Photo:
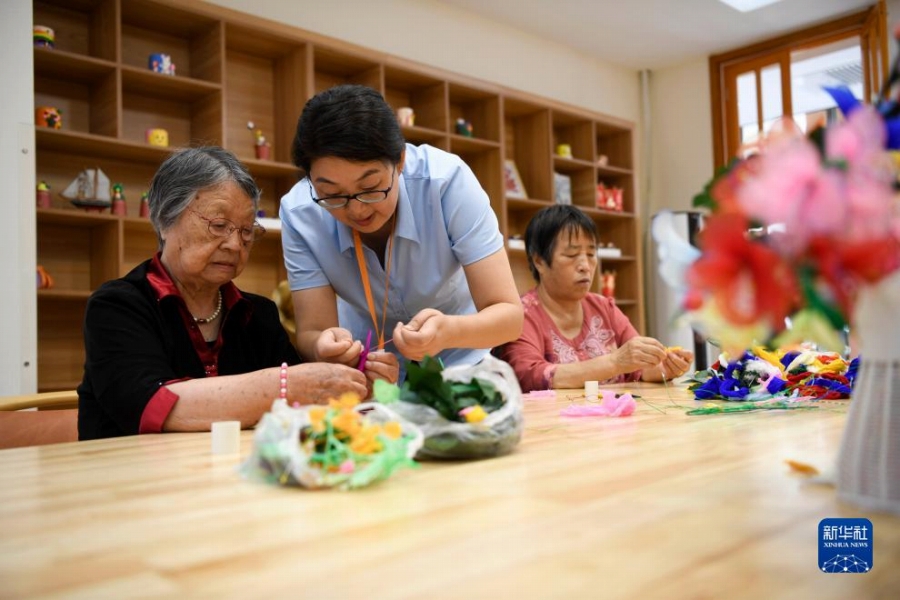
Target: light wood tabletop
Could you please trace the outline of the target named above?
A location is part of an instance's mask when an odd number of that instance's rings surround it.
[[[513,455],[475,462],[428,462],[366,489],[349,492],[300,490],[245,481],[236,471],[240,458],[211,455],[209,434],[162,434],[0,451],[0,598],[246,597],[375,598],[896,598],[900,592],[900,518],[863,512],[839,502],[832,487],[812,484],[785,465],[787,458],[829,468],[836,454],[848,403],[831,402],[818,409],[687,416],[684,407],[697,405],[683,389],[640,384],[625,387],[642,396],[633,417],[566,418],[559,414],[580,392],[559,392],[555,398],[526,399],[524,438]],[[874,568],[867,574],[825,574],[818,569],[818,522],[829,517],[867,517],[873,522]],[[242,457],[249,455],[253,432],[243,432]]]

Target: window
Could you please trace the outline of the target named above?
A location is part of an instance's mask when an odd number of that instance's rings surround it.
[[[788,116],[805,132],[838,117],[833,100],[821,89],[823,85],[847,85],[860,100],[870,101],[878,92],[887,75],[888,57],[885,2],[880,0],[871,8],[838,20],[710,58],[715,167],[724,166],[734,157],[753,153],[762,137],[783,122],[782,117]]]

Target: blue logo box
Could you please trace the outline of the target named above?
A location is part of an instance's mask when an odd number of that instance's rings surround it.
[[[827,573],[867,573],[873,568],[873,527],[870,519],[860,518],[827,518],[820,521],[818,528],[818,558],[820,571]]]

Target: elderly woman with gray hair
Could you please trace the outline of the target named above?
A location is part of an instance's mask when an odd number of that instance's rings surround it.
[[[260,190],[242,164],[228,151],[215,147],[185,149],[171,155],[154,175],[149,192],[150,219],[159,239],[159,252],[123,277],[103,284],[88,300],[84,325],[86,359],[83,380],[79,388],[79,438],[90,439],[156,432],[209,430],[214,420],[239,420],[245,428],[254,425],[282,390],[282,363],[290,365],[286,370],[287,397],[304,402],[319,403],[348,391],[366,396],[368,375],[345,365],[317,363],[300,364],[300,358],[280,324],[276,306],[267,298],[239,290],[232,281],[244,269],[254,242],[265,230],[255,221]],[[371,377],[396,375],[376,371],[391,366],[373,361]]]

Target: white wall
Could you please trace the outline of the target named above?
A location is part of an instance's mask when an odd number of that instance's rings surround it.
[[[704,58],[683,65],[654,71],[650,76],[650,118],[645,120],[648,139],[646,170],[648,174],[647,187],[644,191],[645,286],[648,330],[648,335],[661,336],[659,323],[666,323],[668,316],[657,315],[658,309],[667,311],[671,303],[660,299],[669,293],[653,272],[654,258],[651,254],[655,250],[648,242],[647,226],[652,215],[665,208],[683,210],[691,208],[692,198],[713,175],[712,126],[708,59]]]
[[[0,135],[0,179],[3,183],[2,217],[0,221],[0,239],[4,243],[0,261],[0,339],[0,395],[15,395],[36,391],[35,206],[35,190],[32,23],[32,5],[30,0],[3,0],[0,4],[0,34],[4,60],[0,62]]]

